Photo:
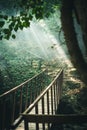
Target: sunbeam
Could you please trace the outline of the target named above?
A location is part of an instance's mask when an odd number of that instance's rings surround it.
[[[8,44],[8,46],[14,48],[15,50],[14,54],[15,52],[17,55],[17,52],[24,53],[28,52],[30,54],[33,56],[49,61],[57,60],[56,61],[56,62],[60,62],[62,61],[61,65],[62,64],[66,64],[65,63],[69,65],[71,65],[71,63],[70,63],[68,55],[67,54],[66,55],[67,51],[66,45],[61,45],[61,44],[57,38],[56,40],[56,37],[52,34],[44,20],[40,20],[39,22],[34,22],[32,21],[29,28],[24,28],[23,31],[19,30],[18,31],[16,34],[16,39],[11,39],[8,41],[4,40],[6,41],[3,41],[11,44]]]

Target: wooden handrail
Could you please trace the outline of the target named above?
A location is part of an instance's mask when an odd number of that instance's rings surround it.
[[[40,85],[38,84],[42,82],[43,79],[44,81],[44,74],[48,75],[44,72],[46,72],[46,70],[43,71],[42,71],[38,74],[29,79],[21,84],[8,91],[1,95],[0,96],[0,130],[3,130],[7,128],[10,129],[11,124],[15,124],[16,125],[12,127],[14,127],[18,125],[22,120],[22,116],[21,118],[20,113],[24,112],[27,108],[36,98],[41,92],[43,89],[41,85]],[[33,94],[30,90],[30,89],[35,90],[37,89],[35,88],[39,85],[40,89],[40,90],[35,91],[35,94],[33,91]],[[38,85],[33,86],[33,82],[35,79],[35,83]],[[8,110],[10,112],[7,112],[7,108]],[[6,120],[7,118],[7,122]],[[8,122],[10,123],[7,123]]]
[[[30,114],[22,114],[24,121],[25,130],[29,130],[28,122],[29,123],[33,123],[38,124],[38,129],[37,128],[37,126],[35,130],[39,130],[40,130],[39,127],[39,125],[40,123],[45,125],[46,124],[48,124],[49,127],[47,128],[51,128],[52,125],[49,124],[55,124],[59,125],[66,124],[81,124],[79,123],[83,124],[81,123],[87,123],[87,114],[85,115],[70,114],[66,114],[56,115],[45,115],[41,114],[43,115],[35,114],[37,115],[33,114],[32,115]],[[46,130],[45,127],[44,126],[44,128],[44,130]],[[43,130],[43,127],[42,129]]]
[[[35,123],[50,123],[54,124],[52,123],[59,124],[74,124],[83,123],[87,123],[87,114],[80,115],[76,114],[60,114],[56,115],[58,114],[54,115],[50,115],[36,114],[22,114],[23,117],[25,121],[29,122],[30,124],[30,122]]]
[[[25,112],[24,110],[24,114],[27,113],[29,113],[35,106],[42,98],[48,91],[50,88],[51,90],[51,87],[55,82],[59,77],[60,79],[60,76],[63,76],[63,70],[61,69],[60,71],[54,79],[50,84],[47,88],[46,86],[46,88],[34,101],[26,110]],[[63,79],[62,77],[61,80]],[[61,85],[60,86],[61,88]],[[60,91],[60,93],[61,93],[61,92]]]
[[[36,99],[26,110],[23,114],[21,114],[23,117],[25,125],[23,126],[25,126],[25,130],[29,130],[28,127],[28,121],[29,123],[31,122],[36,124],[36,129],[34,130],[39,130],[39,124],[37,123],[42,123],[43,129],[44,130],[45,130],[45,124],[43,123],[48,123],[48,128],[50,128],[51,119],[53,120],[55,117],[52,119],[52,118],[56,113],[60,98],[61,98],[62,83],[63,81],[63,70],[60,70],[60,71],[48,87],[39,95]],[[39,103],[41,100],[41,116],[39,113]],[[35,108],[35,114],[33,115],[32,116],[30,112]]]
[[[42,71],[31,78],[30,78],[24,82],[17,86],[4,93],[0,95],[0,99],[4,97],[9,95],[11,93],[17,90],[22,87],[24,87],[24,85],[28,83],[32,80],[34,79],[41,74],[47,70],[44,70]]]
[[[51,105],[50,105],[52,110],[53,110],[55,106],[55,110],[57,110],[56,107],[55,103],[56,104],[58,105],[58,102],[56,101],[60,99],[61,91],[61,86],[63,78],[63,71],[61,70],[60,72],[51,83],[39,96],[29,107],[25,112],[21,114],[24,120],[24,124],[25,130],[29,130],[29,128],[32,129],[29,126],[30,123],[32,123],[36,124],[36,127],[33,128],[36,130],[41,130],[39,129],[45,130],[49,129],[48,130],[51,128],[52,124],[62,125],[63,124],[78,124],[87,123],[87,114],[80,114],[82,115],[76,114],[57,114],[55,113],[54,115],[53,111],[50,115],[49,106],[49,99],[50,101],[48,94],[49,96],[49,90],[50,90],[52,94],[50,95],[52,96]],[[47,105],[48,110],[47,113],[43,112],[40,114],[39,115],[38,108],[38,103],[39,101],[44,99],[44,97],[47,93],[47,101],[48,101],[46,105]],[[31,111],[35,106],[37,110],[38,111],[34,114],[32,114],[30,113]],[[42,104],[43,104],[42,110],[45,111],[44,106],[45,105],[44,102],[44,100]],[[53,102],[54,98],[55,100],[54,105]],[[42,126],[42,127],[39,125],[40,123]],[[59,94],[59,98],[58,96]],[[57,97],[55,97],[56,95]],[[28,111],[29,113],[27,113]],[[56,99],[57,98],[57,100]]]

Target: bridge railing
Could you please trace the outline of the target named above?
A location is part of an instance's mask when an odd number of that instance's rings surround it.
[[[84,115],[71,114],[67,115],[69,114],[62,114],[52,115],[38,114],[34,115],[36,114],[25,114],[23,115],[25,126],[25,130],[32,130],[30,129],[29,128],[29,124],[31,123],[35,123],[36,125],[34,129],[35,130],[54,130],[56,127],[56,130],[61,130],[63,129],[61,125],[64,124],[70,124],[74,125],[74,124],[78,125],[81,124],[79,125],[86,123],[87,125],[87,113],[86,115],[82,114]],[[85,130],[84,127],[83,129]]]
[[[21,122],[22,118],[20,115],[20,113],[24,112],[31,103],[32,105],[32,103],[37,97],[41,92],[45,86],[44,86],[47,74],[45,69],[44,71],[39,73],[39,74],[36,75],[32,78],[26,81],[18,86],[17,86],[5,93],[1,95],[0,96],[0,130],[9,130],[11,126],[12,123],[14,128],[15,126],[16,128],[16,124],[17,125]]]
[[[77,125],[86,123],[87,125],[87,114],[77,115],[79,114],[60,114],[56,113],[58,108],[59,101],[61,97],[62,87],[63,75],[63,71],[61,70],[60,72],[53,81],[40,95],[29,107],[24,113],[22,113],[23,118],[24,122],[24,129],[27,130],[52,130],[56,129],[60,130],[63,129],[62,126],[62,124],[74,124],[72,125],[76,124]],[[42,105],[40,106],[39,107],[39,102]],[[34,112],[33,110],[34,108]]]
[[[31,129],[31,127],[34,127],[33,129],[36,130],[41,130],[39,129],[45,130],[50,128],[51,124],[51,122],[49,121],[49,117],[56,114],[58,107],[59,101],[61,97],[62,86],[63,78],[63,70],[61,70],[51,83],[36,99],[29,107],[23,114],[22,112],[22,114],[24,121],[25,130],[27,130]],[[34,123],[34,125],[32,126],[31,125],[31,123]],[[48,118],[46,118],[47,116]]]

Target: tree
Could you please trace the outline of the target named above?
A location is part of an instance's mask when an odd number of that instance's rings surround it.
[[[86,8],[87,2],[86,0],[82,1],[84,0],[79,0],[79,3],[78,0],[72,1],[74,0],[64,0],[62,1],[61,16],[61,20],[62,26],[64,33],[65,38],[69,53],[71,57],[71,60],[73,64],[79,73],[81,77],[82,80],[86,83],[87,83],[87,78],[86,80],[87,74],[87,64],[85,60],[86,59],[84,59],[78,44],[77,36],[75,30],[74,23],[74,19],[73,12],[76,16],[77,20],[80,25],[82,29],[83,38],[85,47],[87,48],[87,21],[86,23],[87,19],[87,11],[84,10],[87,10]]]
[[[35,18],[38,19],[42,18],[43,10],[43,0],[18,0],[17,2],[14,0],[12,2],[13,6],[13,9],[11,6],[11,10],[12,8],[14,11],[14,8],[16,12],[17,10],[17,15],[16,15],[13,13],[6,15],[8,14],[3,14],[1,11],[0,16],[0,38],[2,41],[2,38],[9,39],[11,36],[14,40],[15,39],[15,35],[14,32],[17,32],[18,28],[19,29],[23,30],[24,26],[26,28],[30,26],[30,22],[33,18],[33,16],[37,17]],[[8,3],[12,1],[9,0],[7,1],[9,1]],[[8,7],[9,9],[9,4]],[[5,4],[5,1],[4,2]],[[2,9],[3,11],[3,8]]]
[[[45,16],[46,17],[48,17],[50,13],[52,13],[54,11],[53,8],[54,5],[58,5],[59,3],[60,2],[56,0],[52,1],[54,0],[45,1],[47,0],[16,0],[18,1],[14,0],[8,0],[7,3],[4,1],[6,0],[1,0],[1,2],[0,6],[3,2],[2,8],[3,7],[5,3],[8,5],[7,8],[7,9],[14,10],[12,11],[8,14],[0,12],[0,39],[2,40],[4,38],[9,40],[9,39],[11,36],[14,40],[16,36],[15,37],[15,32],[19,31],[17,30],[19,29],[23,30],[24,26],[26,28],[30,26],[30,20],[31,22],[34,16],[37,19],[41,19]],[[8,6],[10,5],[12,4],[12,6]],[[3,11],[3,8],[2,9]],[[14,13],[15,12],[17,13]]]

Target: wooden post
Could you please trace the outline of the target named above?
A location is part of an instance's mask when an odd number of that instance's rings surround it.
[[[38,114],[38,104],[36,104],[35,109],[35,114]],[[36,123],[36,130],[39,130],[39,125],[40,124]]]
[[[53,116],[53,86],[51,86],[51,113]]]
[[[29,130],[28,124],[28,120],[26,119],[24,119],[24,126],[25,130]]]
[[[44,110],[44,97],[42,97],[42,113],[43,115],[45,111]],[[43,130],[45,130],[45,124],[43,122]]]

